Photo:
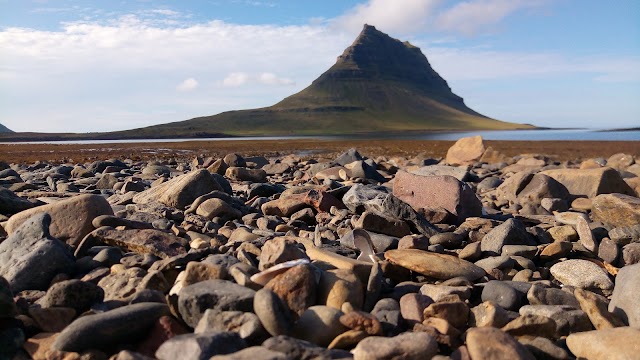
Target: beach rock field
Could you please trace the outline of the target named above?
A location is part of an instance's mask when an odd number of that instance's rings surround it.
[[[460,139],[441,157],[360,153],[355,147],[332,157],[281,153],[258,156],[230,152],[222,156],[195,156],[187,160],[136,160],[124,157],[76,163],[70,161],[4,162],[0,154],[0,359],[166,360],[183,359],[440,359],[639,359],[640,351],[640,158],[625,153],[567,161],[532,152],[509,157],[477,137]]]

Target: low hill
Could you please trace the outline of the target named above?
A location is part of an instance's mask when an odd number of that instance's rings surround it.
[[[9,129],[5,126],[1,124],[0,125],[0,133],[13,133],[13,131]]]

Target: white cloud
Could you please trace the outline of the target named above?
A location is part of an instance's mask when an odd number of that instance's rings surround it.
[[[107,21],[66,23],[60,30],[48,31],[11,27],[0,32],[0,123],[18,131],[90,131],[123,129],[179,120],[231,110],[268,106],[303,88],[335,62],[336,57],[353,40],[352,36],[317,26],[236,25],[218,21],[192,24],[166,25],[130,15]],[[176,95],[176,86],[186,78],[185,73],[197,74],[198,91],[190,92],[188,97]],[[100,121],[96,114],[99,110],[109,121]],[[207,83],[201,79],[219,79]],[[252,69],[242,75],[243,69]]]
[[[225,77],[222,82],[223,86],[228,87],[238,87],[248,85],[260,84],[274,86],[278,86],[295,85],[295,83],[292,79],[279,76],[270,72],[265,72],[255,75],[244,72],[232,72]]]
[[[173,17],[181,15],[180,14],[180,13],[176,11],[168,9],[151,9],[153,10],[149,10],[149,13]]]
[[[351,31],[356,31],[362,28],[363,24],[373,25],[385,32],[398,33],[402,34],[416,31],[424,28],[428,22],[436,8],[441,2],[441,0],[369,0],[367,3],[359,4],[344,14],[330,21],[332,25]]]
[[[270,85],[294,85],[295,83],[294,81],[288,78],[283,78],[279,77],[275,74],[266,72],[267,73],[263,73],[258,76],[258,81],[263,84]]]
[[[442,31],[473,35],[499,23],[508,16],[519,10],[541,6],[549,2],[549,0],[472,0],[460,2],[449,7],[447,2],[443,0],[369,0],[365,3],[358,4],[344,14],[329,21],[331,25],[350,31],[357,31],[366,23],[377,27],[383,31],[398,34],[410,34],[422,31]]]
[[[226,76],[223,81],[223,85],[227,87],[238,87],[247,84],[249,80],[249,76],[247,73],[241,72],[233,72]]]
[[[193,78],[189,78],[187,79],[186,79],[177,86],[176,89],[177,90],[181,92],[187,92],[195,90],[199,85],[198,81]]]
[[[545,2],[541,0],[473,0],[462,2],[440,13],[435,20],[436,25],[439,30],[458,32],[467,35],[472,35],[488,26],[496,24],[503,20],[504,18],[518,10],[542,5]]]

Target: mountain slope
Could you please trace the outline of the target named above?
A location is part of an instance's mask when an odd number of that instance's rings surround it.
[[[0,133],[13,133],[13,131],[9,129],[5,126],[1,124],[0,125]]]
[[[432,69],[427,59],[419,48],[392,38],[366,24],[355,42],[345,50],[334,65],[313,82],[310,86],[270,107],[250,110],[234,111],[134,130],[140,135],[154,135],[165,134],[203,136],[214,133],[241,135],[326,134],[444,130],[495,129],[525,129],[533,126],[498,121],[479,114],[465,105],[462,98],[453,93],[445,80]]]

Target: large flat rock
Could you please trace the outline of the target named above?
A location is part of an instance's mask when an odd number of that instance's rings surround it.
[[[451,255],[435,253],[414,249],[407,249],[405,250],[390,250],[385,253],[385,258],[392,263],[430,277],[443,280],[447,280],[456,277],[464,277],[473,281],[485,275],[485,271],[474,264]]]
[[[223,191],[223,189],[211,174],[205,169],[200,169],[172,179],[166,182],[146,190],[134,196],[133,201],[139,204],[143,204],[157,201],[167,206],[175,207],[180,209],[184,209],[200,196],[215,190]]]
[[[12,216],[7,223],[6,229],[9,234],[13,233],[18,227],[28,219],[37,214],[48,213],[51,217],[51,221],[50,232],[52,236],[73,246],[77,246],[84,237],[86,235],[94,229],[92,222],[95,217],[102,215],[113,215],[113,211],[107,200],[103,196],[85,194],[76,196],[57,202],[29,209],[18,213]]]
[[[601,194],[618,193],[634,196],[635,194],[628,184],[623,180],[618,171],[607,167],[592,169],[556,169],[540,172],[553,178],[565,186],[573,196],[586,196],[591,198]]]

